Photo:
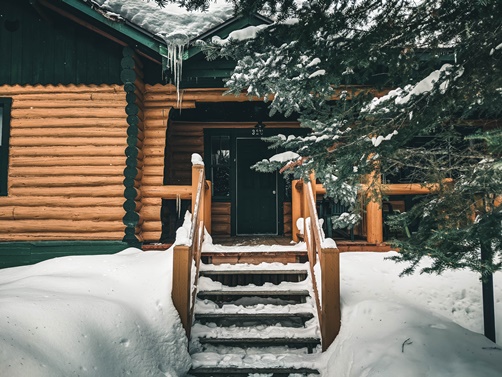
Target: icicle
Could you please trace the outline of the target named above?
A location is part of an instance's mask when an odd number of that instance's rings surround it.
[[[180,218],[181,214],[181,199],[180,194],[177,194],[176,197],[176,210],[178,218]]]
[[[181,108],[180,84],[182,73],[183,56],[185,47],[189,42],[189,37],[183,33],[176,32],[165,36],[164,39],[166,43],[168,52],[167,57],[167,67],[173,75],[177,93],[177,106]]]

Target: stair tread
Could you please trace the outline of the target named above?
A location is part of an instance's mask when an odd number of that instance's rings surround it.
[[[270,374],[274,373],[287,374],[285,373],[292,374],[296,373],[301,374],[319,374],[319,371],[317,369],[309,368],[299,368],[277,367],[247,367],[243,368],[237,367],[230,367],[226,368],[218,367],[199,367],[191,369],[190,373],[195,374],[205,374],[209,375],[216,374],[238,375],[240,374],[248,376],[250,374]]]
[[[254,274],[271,275],[275,274],[280,275],[291,275],[300,274],[304,275],[308,273],[308,270],[297,269],[283,270],[276,269],[278,270],[256,269],[243,270],[237,269],[222,269],[220,270],[217,269],[213,270],[201,270],[200,274],[204,276],[211,275],[227,275],[236,274],[249,275]]]
[[[269,303],[249,304],[224,304],[220,307],[210,300],[205,300],[197,299],[195,305],[195,312],[198,313],[257,313],[264,312],[262,313],[285,312],[293,313],[300,312],[308,312],[316,310],[313,305],[312,300],[308,299],[306,303],[284,304]]]
[[[275,317],[279,318],[288,317],[294,317],[311,318],[314,316],[312,312],[281,312],[259,313],[231,313],[217,312],[215,313],[195,313],[195,318],[227,318],[231,317],[250,318],[254,317],[255,318],[264,318]]]
[[[241,296],[244,295],[253,295],[257,296],[266,295],[273,295],[304,296],[309,296],[309,290],[282,290],[278,289],[274,290],[240,290],[228,288],[227,289],[213,290],[199,290],[198,295],[203,295],[207,296],[212,295],[230,295],[228,296],[237,295]]]
[[[280,271],[282,272],[287,271],[292,271],[307,272],[309,268],[307,263],[286,263],[286,264],[277,262],[273,263],[267,262],[263,262],[259,264],[240,263],[232,264],[227,263],[221,264],[207,264],[201,263],[200,268],[200,272],[216,271],[220,272],[229,271],[238,271],[243,273],[250,272],[256,273],[254,272],[274,273]]]
[[[291,248],[284,247],[281,249],[272,249],[269,247],[259,248],[263,246],[257,246],[253,248],[246,250],[240,247],[239,246],[239,251],[230,246],[226,246],[217,250],[208,250],[203,247],[201,254],[205,256],[206,255],[243,255],[247,256],[251,255],[255,256],[266,255],[266,256],[273,255],[287,254],[300,255],[304,255],[308,253],[306,249],[299,249],[295,250]]]
[[[218,327],[210,326],[198,323],[193,324],[191,335],[193,339],[202,337],[223,338],[248,337],[259,338],[288,337],[294,338],[299,337],[306,337],[315,338],[319,337],[317,323],[309,320],[304,327],[298,328],[293,328],[275,325],[267,326],[227,327]]]
[[[204,343],[216,341],[234,342],[280,342],[303,343],[320,343],[320,339],[316,337],[270,337],[266,338],[262,337],[237,337],[233,338],[229,337],[202,337],[198,338],[199,343]]]
[[[246,368],[256,370],[275,369],[280,370],[293,369],[297,370],[302,369],[317,370],[317,365],[319,354],[282,353],[278,354],[273,353],[253,354],[220,353],[204,351],[192,354],[193,366],[193,370],[200,368],[219,368],[227,370],[231,368],[242,370]]]

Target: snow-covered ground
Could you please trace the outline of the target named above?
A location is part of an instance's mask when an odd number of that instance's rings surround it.
[[[483,318],[481,296],[481,285],[477,275],[468,271],[448,271],[441,275],[415,275],[401,278],[397,275],[403,270],[403,266],[384,259],[391,253],[346,253],[341,255],[342,328],[338,337],[325,355],[326,376],[365,376],[392,376],[407,377],[430,376],[475,377],[502,376],[502,347],[497,346],[483,336]],[[502,344],[502,273],[495,274],[496,316],[498,344]]]
[[[128,249],[117,255],[65,257],[44,262],[31,266],[0,270],[0,376],[183,376],[190,367],[190,359],[186,350],[187,344],[179,319],[170,299],[172,262],[170,250],[159,252],[144,252],[134,249]],[[418,275],[402,278],[397,277],[403,267],[383,259],[390,254],[346,253],[341,256],[342,290],[342,328],[339,336],[329,350],[320,356],[319,363],[323,375],[340,377],[359,376],[457,376],[502,376],[502,349],[479,334],[482,330],[481,290],[477,276],[467,271],[448,272],[441,276]],[[499,345],[502,338],[502,273],[495,275],[497,322]]]

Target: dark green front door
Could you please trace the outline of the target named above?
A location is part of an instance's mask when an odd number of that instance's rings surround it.
[[[273,173],[261,173],[251,169],[250,167],[260,160],[269,158],[276,153],[267,148],[269,144],[257,138],[241,138],[237,137],[236,142],[236,235],[264,234],[278,234],[278,183],[277,172]]]

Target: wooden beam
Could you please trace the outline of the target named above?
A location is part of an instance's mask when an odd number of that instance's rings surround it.
[[[191,190],[192,190],[191,186],[179,186],[172,185],[168,186],[160,186],[142,187],[142,193],[144,197],[152,198],[175,199],[179,196],[182,199],[191,199]]]

